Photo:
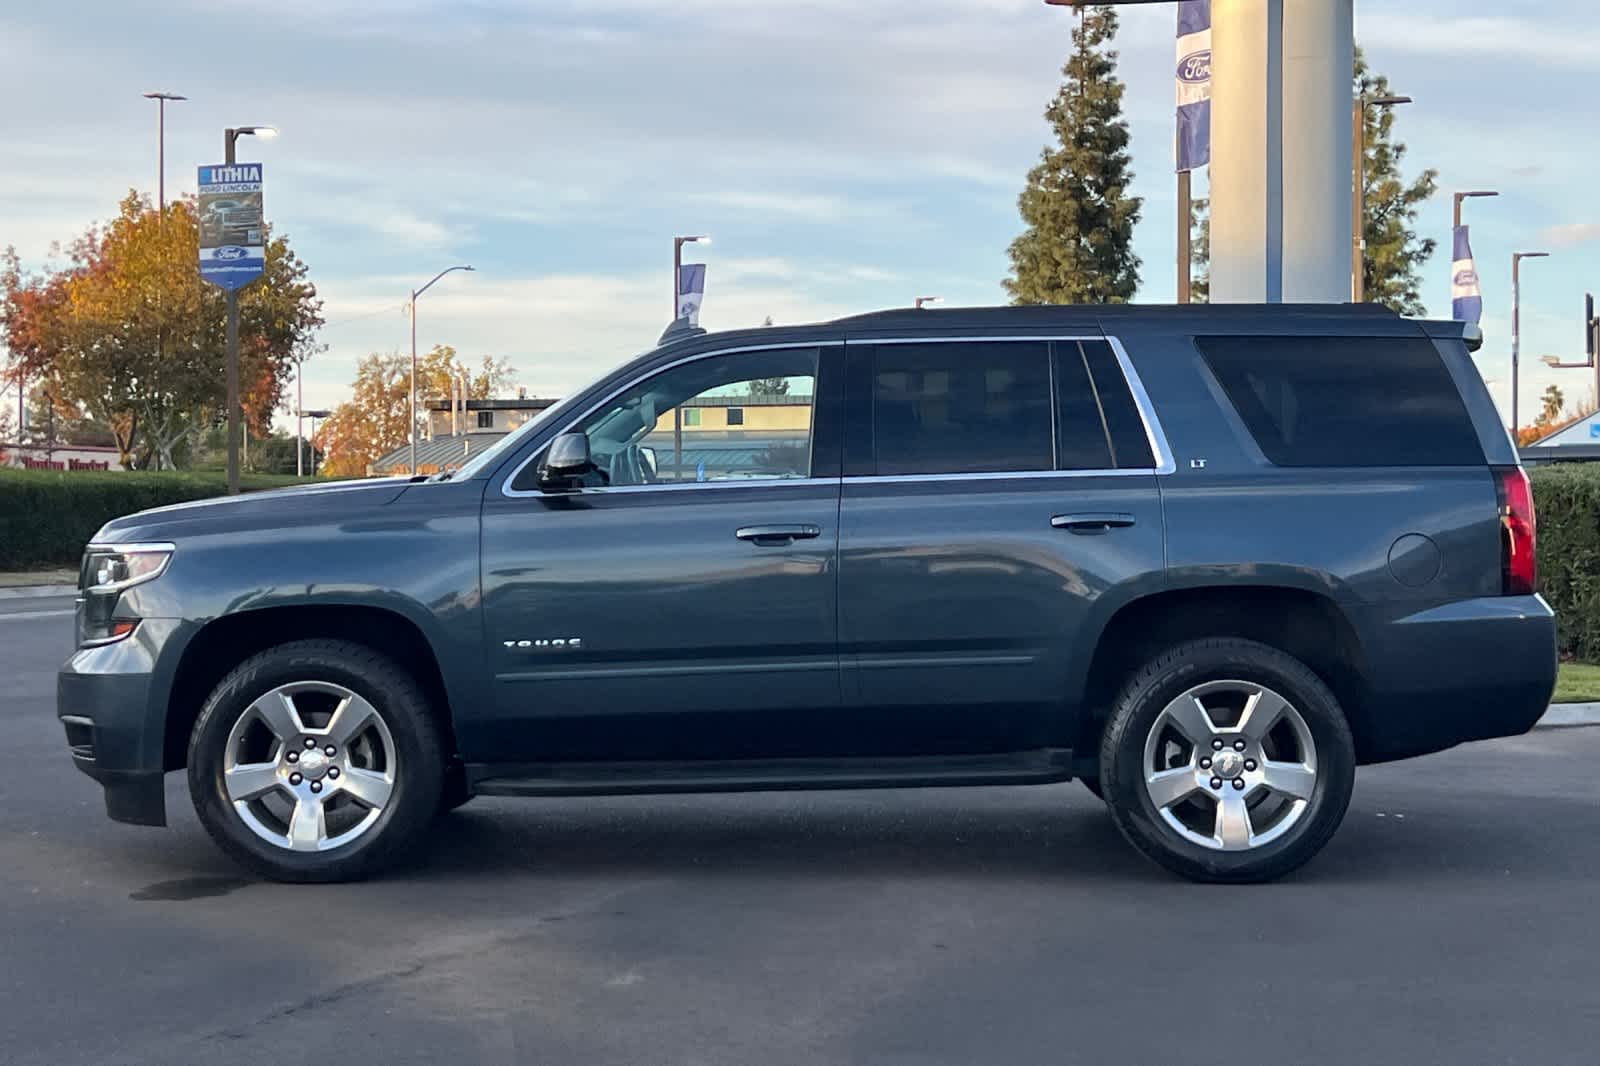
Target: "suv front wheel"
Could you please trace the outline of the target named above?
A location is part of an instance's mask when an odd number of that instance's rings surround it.
[[[421,688],[400,664],[363,645],[337,640],[301,640],[259,652],[233,669],[209,696],[190,735],[188,774],[192,801],[202,824],[217,843],[240,863],[271,879],[302,882],[344,881],[363,877],[388,864],[423,834],[440,805],[444,763],[438,729]]]
[[[1352,735],[1337,700],[1321,679],[1300,661],[1270,646],[1239,639],[1208,639],[1178,645],[1157,656],[1132,676],[1116,700],[1101,742],[1101,783],[1118,828],[1145,855],[1172,871],[1201,882],[1250,882],[1274,879],[1304,864],[1328,842],[1342,821],[1352,793],[1355,763]]]

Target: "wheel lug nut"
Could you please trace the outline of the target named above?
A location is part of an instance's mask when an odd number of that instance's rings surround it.
[[[289,778],[291,785],[299,785],[303,779],[302,775],[298,773],[292,773]]]
[[[294,763],[298,762],[299,757],[299,753],[295,751],[289,751],[286,756],[287,762]]]
[[[1244,764],[1246,771],[1253,772],[1259,767],[1255,760],[1246,760]]]
[[[1235,790],[1243,790],[1245,786],[1245,782],[1241,779],[1235,778],[1232,783]]]
[[[1220,751],[1224,746],[1222,739],[1214,739],[1212,743],[1212,749]]]
[[[1199,764],[1202,769],[1211,769],[1212,761],[1209,757],[1205,757],[1200,760]]]
[[[1241,739],[1234,742],[1234,749],[1239,752],[1243,752],[1247,746],[1245,741]]]
[[[337,779],[340,775],[340,771],[337,767],[333,767],[328,770],[328,777]]]
[[[1215,790],[1220,790],[1223,783],[1221,777],[1213,777],[1210,782],[1211,787]]]
[[[318,781],[313,781],[310,786],[312,793],[320,793],[322,790],[322,784]]]
[[[316,742],[314,738],[308,737],[304,739],[304,748],[311,749],[316,747]]]
[[[324,748],[324,754],[332,759],[336,754],[336,749],[333,745],[329,745]]]

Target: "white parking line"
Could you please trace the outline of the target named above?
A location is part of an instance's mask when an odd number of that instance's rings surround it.
[[[0,622],[5,621],[35,619],[57,617],[71,617],[74,613],[73,609],[60,610],[40,611],[9,613],[0,613]]]

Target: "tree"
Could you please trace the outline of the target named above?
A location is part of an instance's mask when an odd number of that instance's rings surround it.
[[[10,372],[52,382],[52,391],[110,429],[125,465],[172,467],[175,445],[214,420],[225,405],[224,292],[201,281],[198,274],[198,230],[193,200],[170,203],[163,218],[137,193],[130,193],[110,223],[91,227],[70,246],[66,268],[36,276],[25,273],[13,248],[0,259],[0,332],[11,351]],[[322,324],[321,303],[302,263],[283,237],[268,235],[265,276],[241,292],[241,380],[246,383],[245,406],[261,434],[288,381],[293,357],[310,353],[314,331]]]
[[[1542,397],[1542,411],[1539,422],[1545,425],[1554,424],[1559,418],[1565,406],[1565,397],[1559,386],[1553,384],[1546,387]]]
[[[410,441],[410,356],[399,353],[373,354],[360,360],[351,400],[337,407],[319,429],[315,445],[327,456],[320,470],[332,476],[363,477],[372,461]],[[428,399],[448,399],[451,379],[468,369],[450,346],[437,346],[418,361],[419,408]],[[477,371],[469,375],[468,398],[484,399],[509,389],[516,375],[507,361],[484,356]],[[418,433],[425,423],[419,410]]]
[[[1363,229],[1366,243],[1363,271],[1366,300],[1383,304],[1403,315],[1422,316],[1426,312],[1421,296],[1421,269],[1437,248],[1434,238],[1420,238],[1414,228],[1420,208],[1437,190],[1437,170],[1429,168],[1407,183],[1400,170],[1408,150],[1405,144],[1394,139],[1396,108],[1368,106],[1365,110],[1365,155],[1363,161],[1365,184]],[[1358,98],[1391,95],[1389,79],[1371,71],[1360,48],[1355,53],[1354,90]]]
[[[1019,211],[1027,228],[1009,247],[1013,274],[1003,282],[1014,303],[1057,303],[1128,302],[1138,289],[1140,260],[1132,250],[1133,229],[1141,214],[1142,200],[1127,193],[1132,180],[1129,127],[1122,116],[1123,83],[1116,77],[1118,53],[1109,46],[1118,28],[1115,9],[1078,7],[1079,23],[1073,33],[1074,50],[1063,69],[1064,83],[1045,113],[1055,132],[1057,143],[1044,149],[1019,198]]]
[[[1210,243],[1209,198],[1196,198],[1191,201],[1190,220],[1190,230],[1193,235],[1190,248],[1191,282],[1191,303],[1208,303],[1210,294],[1210,274],[1209,267]]]
[[[789,380],[782,377],[753,379],[748,383],[749,393],[752,397],[773,396],[783,396],[788,394],[789,388]]]

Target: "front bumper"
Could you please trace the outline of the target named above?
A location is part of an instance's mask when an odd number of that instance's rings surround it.
[[[1360,712],[1358,757],[1362,763],[1381,762],[1442,750],[1463,742],[1526,734],[1547,710],[1556,683],[1557,641],[1555,616],[1541,596],[1477,598],[1453,603],[1394,620],[1369,619],[1362,631],[1368,692]]]
[[[120,821],[146,825],[166,825],[163,779],[164,768],[165,691],[160,653],[179,624],[171,620],[145,618],[132,636],[118,643],[78,650],[59,671],[57,679],[57,716],[62,722],[74,765],[103,786],[108,817]]]

